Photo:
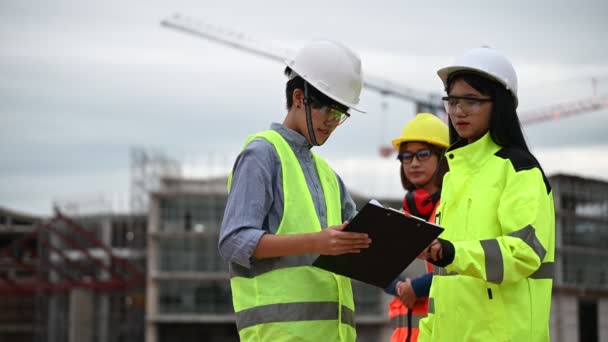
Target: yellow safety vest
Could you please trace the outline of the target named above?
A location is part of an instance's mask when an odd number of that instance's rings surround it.
[[[354,303],[350,279],[312,266],[316,255],[305,254],[285,257],[254,259],[249,269],[232,264],[230,269],[232,294],[237,326],[241,341],[355,341],[356,335],[354,319]],[[249,136],[245,146],[254,138],[263,138],[270,142],[278,153],[281,164],[284,198],[283,216],[276,234],[291,234],[317,232],[322,229],[300,164],[289,145],[278,132],[271,130]],[[313,157],[323,190],[326,204],[328,226],[342,224],[341,213],[340,190],[335,173],[324,160],[313,153]],[[229,178],[228,189],[230,190],[231,178]]]
[[[453,145],[446,153],[450,171],[445,175],[436,222],[445,228],[441,237],[452,242],[455,249],[455,259],[445,268],[435,268],[430,295],[429,316],[420,322],[420,341],[548,341],[555,239],[555,219],[553,197],[549,184],[535,159],[528,153],[519,149],[498,146],[487,134],[476,142],[465,146]]]

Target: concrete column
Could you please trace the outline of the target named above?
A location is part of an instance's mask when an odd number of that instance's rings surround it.
[[[94,338],[93,334],[95,325],[94,316],[93,294],[91,291],[84,289],[75,289],[70,292],[69,309],[68,336],[68,342],[94,342]]]
[[[110,325],[110,309],[109,294],[102,292],[98,294],[99,302],[97,310],[98,312],[97,332],[99,336],[96,342],[106,342],[110,341],[109,337],[112,333]],[[112,229],[112,217],[110,213],[102,219],[100,237],[102,243],[112,249],[112,237],[114,233]],[[108,272],[104,271],[100,278],[105,280],[110,278],[110,274]],[[111,265],[111,261],[109,258],[100,261],[110,268]]]
[[[551,341],[556,342],[567,342],[578,341],[578,334],[579,330],[578,319],[578,300],[575,296],[558,293],[553,293],[551,312],[550,333]]]
[[[377,341],[390,341],[393,331],[390,321],[388,317],[388,305],[393,299],[393,297],[385,293],[381,290],[381,297],[380,306],[382,314],[386,316],[386,323],[382,327],[380,335]]]
[[[601,342],[608,342],[608,298],[603,298],[598,300],[598,339]]]
[[[151,195],[149,205],[147,237],[148,241],[147,246],[147,268],[146,291],[146,321],[145,342],[157,342],[158,338],[158,334],[155,318],[158,314],[158,286],[157,281],[153,278],[158,271],[158,238],[155,238],[153,235],[159,232],[160,218],[160,200],[157,196]]]

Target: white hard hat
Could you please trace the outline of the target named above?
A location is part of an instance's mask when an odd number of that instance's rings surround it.
[[[510,91],[514,98],[516,108],[518,104],[517,90],[518,86],[517,75],[510,61],[503,55],[494,49],[486,47],[472,49],[464,53],[463,55],[456,59],[453,65],[439,69],[437,73],[442,80],[446,89],[448,77],[453,73],[460,71],[471,71],[480,74],[496,81],[505,86],[506,89]]]
[[[346,47],[336,42],[327,40],[319,40],[309,43],[298,51],[293,59],[285,60],[285,63],[298,75],[318,90],[330,98],[345,106],[363,113],[366,112],[358,107],[363,81],[361,65],[361,61],[358,55]]]

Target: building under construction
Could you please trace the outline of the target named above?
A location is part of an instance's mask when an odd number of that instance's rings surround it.
[[[100,214],[80,217],[68,217],[58,211],[53,218],[41,218],[2,208],[0,217],[0,341],[97,342],[144,341],[144,329],[146,216]]]
[[[608,243],[608,182],[565,175],[557,175],[549,178],[553,189],[556,213],[556,252],[551,321],[551,340],[559,342],[572,341],[608,341],[608,251],[606,247]]]
[[[238,341],[233,312],[227,265],[219,255],[217,247],[219,232],[227,196],[225,178],[198,180],[167,177],[150,197],[148,215],[102,215],[72,218],[59,214],[52,218],[41,218],[5,209],[0,211],[0,341],[145,341],[149,342],[180,341]],[[608,341],[608,253],[603,247],[608,246],[608,182],[565,175],[549,177],[554,193],[556,213],[556,254],[551,322],[551,341]],[[392,327],[387,314],[387,305],[391,298],[378,288],[354,281],[358,341],[389,341]],[[400,207],[400,200],[382,202],[394,207]],[[359,206],[369,198],[354,196]]]

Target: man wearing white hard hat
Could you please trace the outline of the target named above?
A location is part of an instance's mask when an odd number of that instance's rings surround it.
[[[355,341],[354,303],[350,279],[311,266],[318,254],[335,255],[357,252],[370,245],[368,235],[342,231],[356,212],[355,204],[340,178],[323,159],[311,151],[312,147],[324,144],[336,128],[351,115],[350,110],[362,111],[358,106],[363,83],[360,58],[351,50],[336,42],[322,40],[313,42],[300,49],[294,59],[286,61],[285,73],[288,79],[286,86],[287,114],[282,123],[273,123],[269,130],[250,136],[236,161],[228,184],[229,194],[219,239],[219,252],[229,263],[233,301],[239,335],[242,341]]]

